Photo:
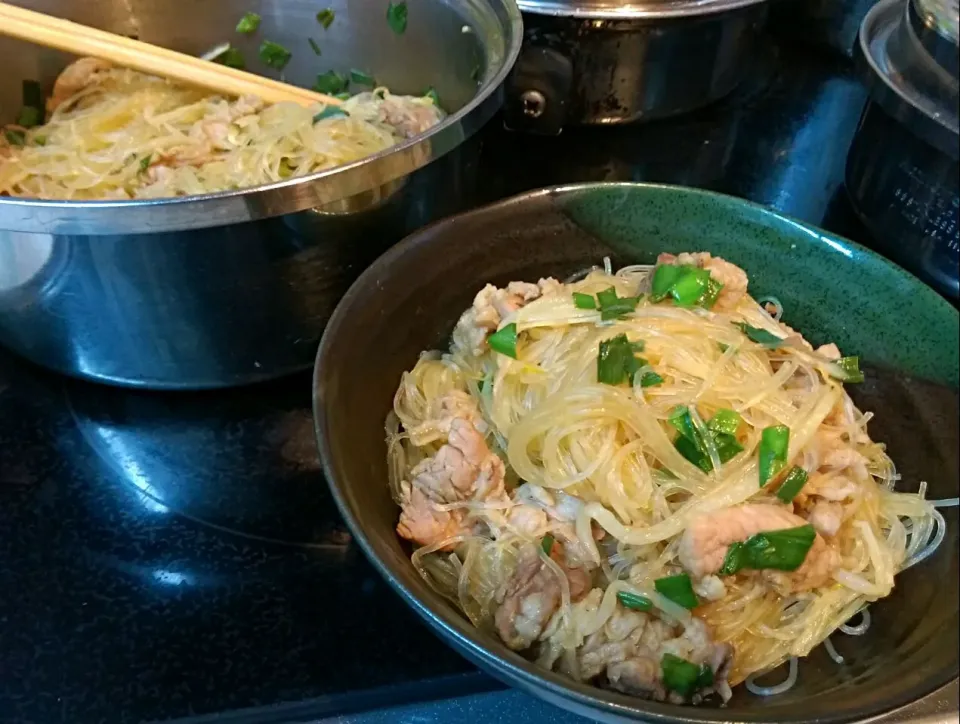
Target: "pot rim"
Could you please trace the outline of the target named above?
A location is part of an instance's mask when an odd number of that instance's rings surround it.
[[[727,12],[763,3],[768,0],[649,0],[645,2],[620,3],[615,0],[518,0],[518,5],[521,11],[531,14],[587,20],[650,20],[674,18],[695,18]]]

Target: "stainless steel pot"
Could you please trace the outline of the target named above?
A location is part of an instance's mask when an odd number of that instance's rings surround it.
[[[857,57],[871,94],[847,158],[845,185],[856,212],[874,237],[878,250],[911,271],[949,298],[960,299],[960,134],[958,128],[957,40],[941,33],[927,20],[929,7],[914,0],[881,0],[866,17],[861,28]],[[943,27],[957,26],[946,17]]]
[[[731,92],[742,79],[754,55],[756,41],[766,19],[768,5],[762,0],[651,0],[627,4],[618,0],[519,0],[524,16],[524,47],[508,85],[505,119],[511,129],[548,134],[558,134],[564,125],[621,123],[674,116],[713,102]]]
[[[31,360],[64,373],[116,384],[154,388],[210,388],[250,383],[309,367],[324,324],[342,293],[366,265],[411,230],[469,203],[477,146],[466,141],[494,114],[502,100],[502,84],[520,49],[522,21],[513,0],[421,0],[410,4],[407,32],[398,36],[388,27],[382,0],[331,0],[318,4],[304,0],[198,0],[187,5],[177,0],[31,0],[17,4],[197,55],[226,39],[243,46],[250,64],[262,37],[279,42],[295,51],[285,78],[307,86],[321,71],[362,68],[399,93],[421,93],[434,86],[450,116],[428,133],[368,159],[310,177],[241,191],[159,201],[65,202],[0,198],[0,342]],[[48,87],[69,59],[60,53],[0,38],[4,72],[0,78],[0,120],[10,121],[20,105],[21,79],[38,79]],[[257,38],[242,38],[232,31],[239,17],[250,10],[264,17]],[[314,15],[327,4],[336,12],[335,22],[325,31]],[[311,36],[322,46],[319,59],[307,44]]]

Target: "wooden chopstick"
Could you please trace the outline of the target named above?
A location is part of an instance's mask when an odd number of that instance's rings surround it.
[[[291,101],[302,105],[323,104],[338,106],[342,103],[340,99],[308,90],[166,49],[37,12],[0,2],[0,34],[54,48],[80,56],[91,56],[128,68],[231,96],[254,95],[269,103]]]

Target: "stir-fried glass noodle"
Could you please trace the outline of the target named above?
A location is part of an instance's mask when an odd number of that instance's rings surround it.
[[[351,96],[339,108],[282,103],[266,106],[257,98],[230,99],[127,69],[115,68],[100,60],[85,57],[67,68],[59,77],[47,105],[47,123],[34,127],[8,126],[0,138],[0,195],[71,200],[154,198],[194,195],[254,186],[311,174],[369,156],[422,132],[440,121],[442,114],[433,97],[394,96],[385,87]]]
[[[946,524],[922,485],[917,493],[898,492],[896,466],[866,431],[871,415],[857,409],[842,384],[863,379],[857,361],[828,344],[816,349],[778,319],[782,306],[774,300],[763,307],[747,294],[747,276],[733,264],[704,254],[662,255],[657,265],[598,269],[566,285],[552,279],[484,288],[460,319],[448,353],[428,352],[403,376],[386,424],[391,490],[401,509],[398,533],[416,546],[412,562],[431,585],[458,605],[476,626],[495,632],[508,647],[525,652],[545,668],[641,697],[695,704],[711,693],[726,701],[733,685],[746,681],[750,690],[768,696],[788,689],[796,679],[796,661],[838,631],[858,636],[870,625],[866,605],[890,594],[897,573],[927,557],[943,539]],[[751,680],[788,662],[788,679],[772,687]]]

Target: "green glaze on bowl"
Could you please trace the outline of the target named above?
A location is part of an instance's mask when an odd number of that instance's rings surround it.
[[[574,223],[638,263],[653,262],[659,252],[709,251],[747,270],[750,281],[749,292],[756,298],[773,294],[784,306],[784,320],[816,345],[834,341],[845,355],[858,355],[866,362],[957,388],[960,366],[958,354],[960,322],[956,309],[915,277],[878,255],[846,239],[743,200],[701,190],[660,185],[604,184],[566,188],[554,193],[554,202]]]

